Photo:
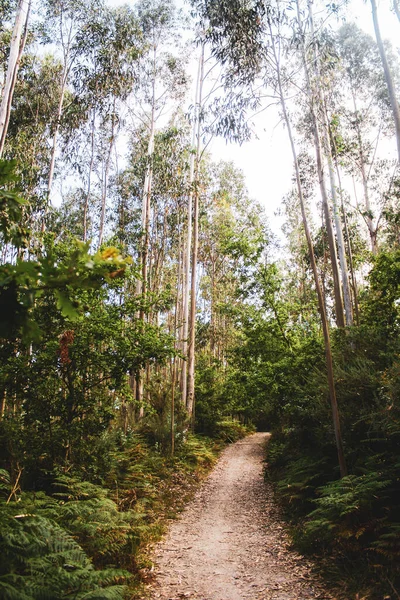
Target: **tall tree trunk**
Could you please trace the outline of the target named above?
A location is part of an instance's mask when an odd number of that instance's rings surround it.
[[[347,252],[349,259],[350,272],[351,276],[353,293],[354,305],[354,309],[356,320],[356,324],[359,325],[358,291],[357,284],[354,268],[352,246],[350,236],[348,228],[347,216],[343,196],[343,190],[341,182],[339,166],[336,159],[336,163],[335,163],[339,186],[339,191],[341,203],[344,225],[345,232],[347,243]]]
[[[339,414],[336,395],[332,355],[329,328],[322,289],[320,284],[311,235],[306,214],[305,205],[298,161],[291,125],[286,106],[281,77],[279,61],[276,50],[272,30],[270,25],[270,37],[276,66],[277,80],[280,101],[284,118],[288,133],[294,162],[297,188],[301,209],[302,218],[314,279],[318,299],[318,303],[324,339],[327,374],[329,393],[339,466],[341,477],[347,476],[347,468],[344,453]]]
[[[188,381],[188,349],[189,327],[190,278],[190,269],[192,249],[193,205],[193,200],[194,192],[193,188],[195,177],[195,163],[196,159],[195,152],[197,129],[200,126],[198,122],[200,114],[199,92],[202,84],[200,80],[202,72],[202,64],[204,57],[202,53],[199,58],[194,106],[194,119],[192,133],[192,140],[190,160],[189,185],[188,201],[187,206],[187,227],[186,244],[184,260],[183,297],[183,316],[182,339],[182,352],[184,359],[182,363],[181,380],[181,385],[182,403],[187,407],[188,399],[187,389]]]
[[[61,119],[63,112],[63,107],[65,95],[67,78],[67,70],[65,70],[63,74],[61,93],[57,110],[56,121],[53,138],[49,171],[47,190],[47,196],[49,202],[52,189],[54,177],[56,150],[57,152],[58,137],[61,123]]]
[[[13,96],[15,88],[20,61],[25,47],[27,36],[29,16],[31,4],[31,0],[20,0],[18,4],[14,27],[10,45],[10,50],[7,68],[6,77],[0,108],[0,159],[3,151],[9,123]]]
[[[388,62],[380,31],[379,23],[378,19],[376,2],[375,0],[371,0],[372,15],[375,33],[379,51],[382,63],[392,111],[395,126],[398,156],[398,162],[400,162],[400,109],[398,101],[396,97],[395,88],[392,76]]]
[[[151,196],[153,172],[153,161],[155,134],[156,72],[156,43],[153,48],[153,68],[152,97],[149,138],[147,153],[147,161],[142,198],[142,229],[140,259],[141,273],[141,280],[138,279],[136,287],[136,293],[142,297],[142,304],[139,316],[140,320],[144,322],[145,313],[144,308],[144,302],[147,294],[148,276],[148,261],[150,237],[150,222]],[[139,418],[142,418],[144,414],[143,403],[143,397],[144,385],[143,383],[144,373],[140,371],[137,376],[136,399],[139,404]]]
[[[100,247],[103,241],[104,234],[105,220],[106,206],[108,187],[109,174],[111,162],[111,157],[114,144],[115,140],[115,117],[116,101],[114,98],[113,107],[112,120],[111,127],[110,138],[108,150],[104,167],[104,171],[102,187],[101,206],[101,211],[99,228],[98,247]]]
[[[333,230],[326,187],[322,144],[318,119],[318,108],[322,107],[319,89],[319,75],[317,71],[317,79],[316,83],[312,83],[307,62],[303,34],[301,30],[301,18],[299,0],[297,0],[297,15],[299,28],[301,35],[302,45],[301,49],[302,53],[303,68],[305,73],[310,103],[310,109],[313,125],[313,130],[315,147],[317,164],[317,171],[326,227],[330,254],[333,280],[335,304],[336,320],[338,327],[345,327],[343,304],[341,290],[339,269],[337,259],[336,242]],[[308,1],[309,17],[312,24],[312,16],[311,3]],[[318,70],[314,51],[313,57],[316,69]]]
[[[95,128],[96,112],[95,107],[93,110],[91,128],[91,152],[89,168],[88,177],[88,184],[85,199],[83,221],[83,241],[86,242],[87,240],[88,218],[89,207],[91,194],[91,177],[93,169],[95,154]]]
[[[195,345],[196,323],[196,298],[197,276],[198,242],[199,214],[199,196],[200,192],[199,185],[199,169],[200,155],[201,133],[201,118],[202,94],[204,75],[204,60],[205,46],[203,42],[201,51],[199,84],[198,105],[197,134],[196,154],[194,182],[193,233],[192,263],[191,282],[190,324],[190,332],[188,358],[188,385],[187,402],[186,406],[190,418],[194,420],[195,386]]]
[[[329,135],[327,135],[326,144],[327,142],[327,148],[326,150],[328,163],[333,209],[337,239],[339,258],[342,276],[343,293],[345,310],[346,325],[350,327],[353,323],[353,314],[348,270],[342,226],[337,195],[337,190],[332,155],[329,140]]]
[[[64,47],[63,70],[62,75],[60,96],[58,104],[55,127],[53,136],[48,179],[46,204],[41,228],[43,233],[46,227],[45,218],[48,212],[53,184],[55,168],[55,162],[59,135],[61,124],[61,120],[63,113],[65,95],[69,73],[72,66],[72,62],[70,62],[70,51],[72,35],[72,24],[68,33],[68,38]]]
[[[359,122],[357,104],[353,88],[352,93],[353,106],[355,114],[355,121],[357,137],[357,147],[360,163],[360,167],[364,196],[364,200],[365,210],[367,214],[366,217],[366,221],[370,238],[371,250],[373,254],[377,254],[377,230],[373,220],[369,195],[368,178],[365,167],[366,163],[366,159],[364,150],[364,146]]]

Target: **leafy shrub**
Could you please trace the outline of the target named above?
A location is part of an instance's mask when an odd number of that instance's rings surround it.
[[[56,505],[55,501],[41,494],[37,501],[23,495],[18,501],[6,503],[4,499],[0,503],[0,550],[2,558],[0,569],[0,597],[6,600],[38,600],[66,598],[75,599],[120,600],[124,597],[125,583],[129,574],[120,570],[110,569],[96,570],[88,556],[72,535],[52,519],[42,514]]]
[[[391,484],[390,480],[383,478],[381,473],[371,472],[360,476],[350,475],[339,480],[330,482],[318,490],[320,497],[314,501],[318,507],[308,515],[304,529],[305,541],[316,541],[322,543],[340,543],[345,541],[346,546],[352,545],[358,548],[361,536],[368,539],[363,541],[368,545],[371,534],[382,528],[383,511],[379,509],[383,493]]]
[[[215,437],[225,442],[233,443],[243,438],[255,429],[250,426],[245,425],[236,420],[224,419],[226,420],[218,421],[215,425]]]
[[[192,468],[199,467],[202,469],[208,469],[213,466],[217,458],[215,450],[215,443],[208,438],[201,436],[196,436],[189,434],[184,445],[182,447],[179,453],[179,458],[184,464],[193,466]]]

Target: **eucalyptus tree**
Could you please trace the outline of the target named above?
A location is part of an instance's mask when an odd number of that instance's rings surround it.
[[[199,222],[199,208],[201,204],[200,183],[201,161],[208,146],[214,136],[225,136],[231,140],[242,141],[249,138],[249,129],[246,117],[246,108],[250,106],[254,108],[258,103],[258,99],[248,92],[244,77],[238,83],[239,74],[228,61],[220,61],[215,49],[210,43],[214,35],[218,36],[223,23],[219,12],[227,9],[223,3],[210,4],[207,11],[203,10],[202,3],[192,2],[197,20],[196,37],[198,52],[198,63],[196,93],[193,104],[192,119],[193,126],[192,137],[193,154],[191,160],[188,201],[188,214],[190,219],[193,211],[193,223],[188,222],[188,227],[185,266],[184,315],[182,338],[182,351],[188,358],[187,365],[183,362],[181,378],[182,394],[190,416],[194,411],[195,373],[196,299]],[[240,53],[243,60],[249,60],[250,49],[242,44],[239,51],[239,45],[235,45],[235,52]],[[236,1],[230,9],[241,12],[241,3]],[[236,32],[229,29],[230,34],[237,41]],[[240,17],[247,14],[245,10]]]
[[[271,236],[261,208],[258,204],[250,199],[245,185],[243,173],[230,162],[221,161],[216,164],[211,163],[204,166],[209,180],[204,192],[199,239],[199,281],[202,310],[202,325],[207,325],[208,337],[203,335],[203,346],[209,362],[223,366],[237,333],[230,315],[232,310],[241,303],[240,294],[242,290],[246,293],[247,283],[251,281],[259,265],[266,261],[266,252]]]
[[[162,323],[175,338],[175,344],[178,349],[181,336],[184,247],[187,218],[185,203],[191,150],[189,139],[189,125],[182,114],[176,116],[164,127],[155,131],[154,148],[152,159],[151,217],[148,234],[148,259],[146,297],[139,296],[142,314],[153,298],[163,298],[169,301],[167,308],[156,302],[146,314],[146,320],[153,323]],[[143,182],[147,168],[148,133],[144,127],[137,130],[131,140],[131,151],[127,168],[120,174],[115,202],[118,226],[118,238],[125,244],[128,251],[136,255],[142,239],[141,217]],[[175,385],[179,378],[180,358],[176,357],[171,362],[169,370],[163,373],[165,385],[169,385],[175,399]],[[154,374],[159,378],[159,373],[149,372],[146,368],[146,373],[141,374],[141,380],[150,382]],[[138,376],[134,386],[136,398],[138,395]]]
[[[20,183],[24,196],[29,202],[29,209],[26,207],[25,219],[29,222],[33,241],[40,225],[46,200],[46,192],[50,153],[48,142],[51,132],[51,125],[52,117],[57,109],[60,90],[59,79],[62,68],[61,64],[50,55],[42,57],[37,54],[34,49],[28,46],[23,57],[15,90],[7,137],[4,149],[4,158],[16,160],[17,164],[16,169],[20,177]]]
[[[319,278],[314,252],[313,243],[309,226],[304,198],[296,147],[292,131],[292,126],[287,108],[287,104],[281,75],[280,54],[278,50],[281,40],[278,28],[278,36],[274,35],[272,23],[269,19],[268,26],[272,50],[276,68],[276,81],[285,123],[287,128],[295,168],[296,182],[302,217],[304,230],[306,237],[308,249],[318,300],[319,310],[324,337],[326,364],[329,392],[338,458],[341,476],[345,476],[347,472],[346,460],[345,460],[338,407],[337,403],[329,327],[323,294]],[[320,153],[320,143],[318,135],[316,117],[314,123],[314,129],[317,154],[317,163],[318,175],[321,186],[323,176],[322,169],[322,157]],[[324,199],[324,208],[326,217],[327,206]],[[275,24],[279,25],[279,12]],[[323,184],[320,192],[324,191]],[[303,54],[303,61],[305,64],[305,58]],[[300,11],[298,10],[298,19]]]
[[[68,88],[71,78],[72,71],[78,60],[86,51],[85,43],[88,26],[94,14],[102,8],[102,0],[92,0],[88,3],[82,0],[43,0],[41,8],[41,31],[43,44],[54,44],[59,55],[62,66],[60,77],[60,91],[57,109],[52,119],[52,129],[51,152],[47,185],[47,202],[50,202],[55,172],[55,167],[60,133],[66,108],[72,99],[68,97]]]
[[[139,121],[144,127],[148,136],[147,161],[143,187],[142,208],[142,224],[143,238],[141,252],[142,281],[137,291],[145,296],[147,283],[151,202],[151,191],[153,172],[152,162],[154,151],[154,142],[157,125],[165,118],[168,113],[179,105],[186,90],[186,76],[183,63],[169,48],[178,42],[177,33],[179,16],[171,0],[143,0],[136,5],[136,13],[147,49],[140,60],[138,77],[134,88],[135,104],[130,108],[134,119]]]
[[[143,48],[141,31],[133,10],[126,7],[112,8],[104,7],[100,10],[93,10],[91,18],[87,25],[84,38],[78,40],[85,58],[74,66],[73,71],[72,83],[76,94],[87,113],[86,134],[89,139],[89,147],[83,220],[83,238],[87,239],[87,224],[92,188],[92,177],[95,167],[98,175],[101,199],[100,220],[98,230],[98,246],[103,242],[106,214],[106,204],[112,157],[118,132],[123,125],[124,106],[137,78],[137,64]],[[82,156],[78,156],[78,160],[82,161]]]
[[[205,74],[205,43],[202,41],[198,61],[198,75],[196,89],[194,122],[193,120],[192,154],[190,162],[190,169],[188,203],[188,226],[185,268],[185,292],[183,300],[184,305],[183,342],[183,353],[187,346],[186,338],[189,331],[189,340],[187,358],[187,380],[186,376],[186,362],[183,363],[181,378],[182,382],[182,394],[189,416],[193,416],[195,397],[195,354],[197,293],[198,250],[199,234],[200,182],[199,178],[201,151],[203,111],[204,111],[203,97]],[[190,302],[190,315],[188,314],[189,296],[189,278],[190,252],[191,254]],[[192,203],[193,205],[193,225],[192,222]]]
[[[334,188],[334,181],[332,181],[332,169],[330,155],[329,138],[327,129],[326,116],[324,104],[323,89],[321,83],[321,68],[319,55],[316,51],[316,41],[315,37],[311,2],[307,2],[307,19],[303,19],[302,8],[299,1],[296,0],[296,32],[299,42],[300,55],[305,78],[309,109],[312,123],[312,131],[315,149],[318,177],[328,239],[334,285],[335,307],[335,315],[338,326],[343,327],[345,323],[344,319],[343,302],[340,281],[340,275],[337,257],[336,242],[330,213],[328,191],[325,176],[325,170],[324,163],[327,162],[330,166],[329,170],[332,188]],[[351,324],[351,305],[347,304],[347,324]],[[342,261],[342,275],[348,285],[347,273],[345,269],[345,261]],[[310,23],[310,31],[308,37],[304,23]],[[339,244],[339,250],[344,258],[343,244]],[[346,284],[347,298],[348,298],[348,286]],[[337,219],[338,230],[340,225]]]
[[[31,0],[19,0],[16,10],[15,21],[11,39],[5,83],[2,92],[2,97],[0,107],[0,157],[2,156],[9,123],[13,96],[15,88],[19,66],[26,42],[28,33],[28,24],[31,5]]]
[[[285,248],[287,255],[283,261],[284,265],[286,285],[288,289],[287,296],[290,300],[293,324],[300,324],[305,329],[312,329],[318,320],[317,308],[314,289],[313,276],[303,224],[300,202],[296,182],[292,188],[283,198],[278,213],[280,217],[284,218],[284,222],[281,228],[285,238]],[[297,159],[302,187],[302,193],[308,222],[312,237],[316,241],[315,226],[311,207],[315,199],[316,176],[314,158],[299,148],[297,152]],[[317,264],[320,273],[321,285],[324,290],[325,273],[323,267]]]
[[[136,292],[145,300],[148,289],[151,217],[152,203],[153,164],[155,148],[155,139],[157,127],[178,108],[186,92],[187,80],[183,62],[178,56],[178,51],[171,52],[169,48],[178,46],[178,27],[180,16],[171,0],[142,0],[136,6],[136,12],[147,49],[140,60],[138,78],[134,90],[135,102],[130,111],[135,122],[139,121],[145,129],[148,138],[146,164],[142,193],[142,206],[140,255],[141,277],[138,281]],[[143,378],[139,377],[137,384],[137,398],[141,403],[143,395]]]
[[[353,24],[349,23],[342,26],[335,35],[334,47],[339,59],[335,85],[336,89],[340,89],[342,97],[337,107],[335,116],[331,119],[333,150],[337,164],[344,168],[346,173],[361,181],[363,201],[357,205],[367,227],[372,251],[376,255],[378,248],[378,227],[383,206],[382,199],[374,191],[374,179],[376,181],[379,157],[383,154],[379,147],[385,144],[385,139],[393,134],[393,126],[391,122],[391,109],[377,45],[371,37]],[[398,68],[395,57],[387,48],[387,52],[393,75],[397,80]]]
[[[372,15],[375,33],[384,72],[385,79],[388,91],[396,134],[398,156],[398,160],[400,163],[400,110],[399,101],[397,97],[393,76],[390,67],[380,30],[377,8],[376,2],[375,0],[371,0]]]

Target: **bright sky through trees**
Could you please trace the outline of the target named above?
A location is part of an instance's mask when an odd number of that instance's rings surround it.
[[[231,160],[244,172],[250,195],[264,206],[274,232],[279,236],[281,220],[275,214],[279,207],[283,197],[288,192],[292,185],[293,170],[292,160],[287,135],[283,128],[278,108],[273,105],[254,118],[253,139],[240,146],[234,143],[228,143],[222,138],[214,138],[209,147],[215,159]],[[354,22],[374,38],[374,33],[370,5],[362,0],[352,0],[337,19],[332,14],[329,18],[329,24],[334,30],[346,20]],[[384,38],[390,40],[394,48],[398,49],[398,41],[400,34],[400,25],[393,13],[389,10],[387,2],[380,2],[378,6],[381,29]],[[385,155],[395,155],[395,143],[385,145]],[[115,6],[127,4],[120,0],[108,0],[109,6]],[[177,6],[187,7],[187,3],[179,0]],[[193,67],[193,80],[195,80],[195,67]],[[325,3],[320,9],[325,11]],[[127,3],[133,6],[134,0]]]

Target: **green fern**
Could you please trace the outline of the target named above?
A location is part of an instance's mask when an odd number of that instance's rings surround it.
[[[352,539],[356,540],[380,526],[380,522],[374,510],[376,504],[383,490],[387,489],[392,481],[382,478],[379,473],[374,472],[359,476],[350,475],[339,480],[331,482],[319,490],[320,496],[315,502],[317,508],[309,514],[304,533],[310,540],[317,540],[329,542],[339,538],[348,540]]]
[[[2,558],[0,570],[0,597],[6,600],[49,600],[68,599],[81,600],[91,598],[121,600],[125,589],[124,583],[129,575],[124,571],[112,569],[95,570],[91,561],[76,540],[58,524],[46,517],[32,512],[32,499],[28,497],[26,503],[23,496],[19,502],[0,503],[0,550]],[[45,503],[42,495],[38,504],[41,506]]]
[[[129,555],[129,548],[131,544],[132,530],[140,519],[142,515],[131,510],[121,512],[115,502],[107,496],[108,490],[87,482],[82,482],[76,479],[64,476],[57,479],[56,486],[59,491],[54,494],[59,500],[57,507],[50,509],[49,514],[72,535],[92,558],[96,566],[106,566],[122,560]]]

